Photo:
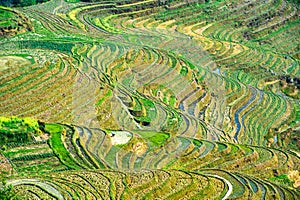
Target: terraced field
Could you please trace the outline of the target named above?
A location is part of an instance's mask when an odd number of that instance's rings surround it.
[[[202,1],[119,0],[111,1],[74,2],[59,0],[52,0],[45,3],[23,8],[10,8],[0,7],[0,44],[0,178],[6,179],[0,186],[0,199],[9,188],[5,185],[13,185],[11,192],[23,199],[289,199],[300,199],[300,133],[300,41],[299,4],[295,1],[282,0]]]

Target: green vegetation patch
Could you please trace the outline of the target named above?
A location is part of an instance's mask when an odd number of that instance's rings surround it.
[[[149,143],[150,148],[154,148],[161,147],[167,140],[170,136],[169,134],[165,133],[154,132],[148,131],[138,131],[140,132],[136,132],[140,135],[145,139],[149,141],[148,145]]]
[[[112,94],[112,90],[108,90],[106,94],[105,93],[104,97],[103,97],[94,105],[98,106],[102,105],[102,104],[105,100],[107,98],[111,96]]]
[[[182,66],[180,73],[181,75],[186,76],[188,72],[188,68],[186,66]]]
[[[146,112],[144,116],[136,116],[136,119],[140,121],[147,122],[151,123],[150,122],[156,117],[156,111],[154,103],[150,100],[149,99],[141,98],[140,100],[139,98],[139,103],[141,103],[145,109]],[[138,110],[139,108],[137,106],[141,106],[141,105],[137,103],[135,108],[133,109]],[[143,108],[140,108],[140,110],[141,109]]]
[[[12,158],[17,157],[24,154],[30,154],[36,152],[43,151],[47,151],[49,149],[48,145],[46,146],[39,145],[39,147],[35,146],[33,147],[35,148],[28,148],[30,147],[24,148],[26,147],[22,148],[13,148],[9,149],[6,151],[5,152],[5,156],[8,157]]]
[[[33,141],[32,136],[36,136],[41,134],[41,132],[39,129],[39,124],[37,120],[31,118],[27,118],[7,117],[0,117],[0,144],[15,142],[22,143]]]
[[[12,36],[19,33],[23,33],[29,30],[30,31],[34,29],[27,17],[26,17],[20,12],[16,10],[14,10],[10,8],[0,6],[0,37]],[[1,6],[1,1],[0,4]]]
[[[281,175],[270,178],[268,179],[278,184],[289,186],[292,186],[292,182],[288,177],[286,174],[281,174]]]
[[[35,5],[39,3],[41,3],[49,1],[50,0],[3,0],[5,1],[0,1],[0,5],[7,6],[22,7],[28,6]]]
[[[3,179],[2,182],[2,187],[0,187],[0,199],[3,200],[15,200],[19,199],[15,191],[14,190],[12,185],[7,185],[6,180]]]
[[[63,127],[57,124],[45,124],[45,131],[49,133],[50,135],[49,143],[54,152],[61,162],[70,168],[76,169],[77,167],[78,169],[77,165],[73,159],[70,154],[65,147],[62,141],[62,134],[64,134],[64,130]]]
[[[114,34],[122,33],[122,30],[116,28],[112,25],[111,25],[109,21],[117,15],[111,15],[109,16],[108,16],[103,19],[99,18],[95,18],[93,21],[95,25],[104,30]]]
[[[11,26],[12,28],[16,27],[17,23],[16,25],[15,19],[19,18],[18,17],[17,15],[8,9],[4,8],[5,7],[0,7],[0,28],[3,28]]]
[[[24,48],[41,49],[45,49],[56,50],[62,52],[71,54],[72,53],[71,50],[75,45],[75,44],[67,42],[60,42],[47,40],[43,41],[27,40],[29,41],[20,41],[19,44],[20,48]]]
[[[48,132],[53,135],[56,134],[61,133],[63,128],[59,125],[55,124],[45,124],[45,131]]]

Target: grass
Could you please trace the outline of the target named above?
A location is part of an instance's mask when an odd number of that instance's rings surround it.
[[[118,146],[112,146],[110,150],[107,154],[105,158],[105,159],[113,168],[116,164],[116,154],[120,149],[122,147]]]
[[[15,29],[19,26],[18,23],[19,23],[23,20],[18,16],[18,14],[13,11],[9,8],[3,7],[0,6],[0,30],[3,29]]]
[[[70,154],[65,147],[62,141],[63,128],[61,125],[55,124],[45,124],[45,131],[49,133],[50,134],[50,138],[49,143],[54,152],[58,157],[63,164],[72,169],[77,169],[79,168],[77,164],[71,156]]]
[[[116,16],[113,15],[111,15],[103,19],[97,18],[96,17],[93,21],[95,25],[104,30],[114,34],[122,33],[122,30],[117,29],[109,23],[109,19],[110,20],[114,17]]]
[[[282,174],[278,176],[276,176],[269,178],[269,180],[279,184],[281,185],[292,186],[292,182],[288,177],[286,174]]]
[[[17,27],[17,23],[11,20],[7,20],[5,21],[1,21],[0,24],[0,28],[10,27],[14,29],[15,28]]]
[[[140,121],[147,122],[151,122],[156,116],[155,106],[153,102],[151,100],[143,98],[140,98],[139,101],[142,105],[142,108],[138,102],[133,110],[139,110],[144,108],[146,112],[144,116],[136,116],[135,118]]]
[[[184,76],[186,76],[188,72],[188,68],[186,66],[182,66],[181,71],[180,69],[180,74]]]
[[[0,55],[1,57],[0,58],[3,56],[16,56],[21,57],[25,59],[30,61],[31,64],[34,64],[35,62],[34,57],[33,59],[32,55],[28,54],[22,54],[16,53],[14,54]]]
[[[218,151],[222,151],[226,149],[228,147],[224,144],[220,143],[218,143]]]
[[[86,31],[85,26],[83,23],[76,18],[78,13],[83,9],[81,8],[77,8],[75,9],[74,9],[68,13],[68,17],[75,22],[78,26],[80,28],[84,31]]]
[[[136,132],[144,138],[144,139],[148,140],[150,148],[154,149],[155,148],[161,147],[167,140],[170,136],[169,134],[156,132],[144,131],[138,131]]]
[[[170,106],[175,107],[176,99],[176,97],[172,95],[170,97],[169,104]]]
[[[18,173],[20,173],[24,175],[29,174],[42,173],[40,174],[50,172],[58,169],[62,169],[66,167],[65,166],[60,164],[58,159],[54,157],[51,158],[38,160],[33,160],[35,161],[34,164],[30,162],[23,162],[22,165],[18,166],[18,163],[14,163],[14,165],[18,167],[17,168]],[[54,158],[56,159],[53,159]],[[24,164],[25,163],[27,164]]]
[[[50,148],[46,147],[31,149],[27,149],[25,146],[23,150],[23,148],[15,151],[14,149],[10,149],[4,152],[4,155],[7,157],[14,157],[18,155],[31,153],[34,152],[41,150],[46,150]]]
[[[2,8],[4,7],[0,7],[0,20],[3,21],[4,21],[11,18],[15,17],[14,13],[5,9]]]
[[[102,104],[105,100],[106,99],[112,95],[113,94],[112,90],[108,90],[106,94],[105,93],[104,97],[101,98],[95,105],[97,106],[101,106]]]

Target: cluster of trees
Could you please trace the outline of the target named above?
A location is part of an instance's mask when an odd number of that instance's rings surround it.
[[[1,6],[12,7],[23,7],[33,5],[40,3],[42,3],[50,0],[0,0],[0,4]]]

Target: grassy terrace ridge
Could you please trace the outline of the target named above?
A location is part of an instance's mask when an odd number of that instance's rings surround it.
[[[50,135],[49,143],[55,154],[57,155],[61,162],[70,168],[77,168],[77,165],[73,159],[70,154],[65,147],[61,139],[65,133],[63,132],[64,130],[62,126],[55,124],[46,124],[45,127],[45,131],[49,133]]]
[[[16,34],[23,33],[27,31],[31,31],[35,29],[34,28],[30,21],[29,21],[27,17],[26,17],[20,12],[14,9],[6,7],[4,7],[0,5],[0,36],[3,37],[12,36]]]
[[[299,2],[292,0],[243,1],[233,0],[188,1],[172,0],[134,0],[96,1],[84,0],[14,1],[8,0],[0,3],[0,12],[0,112],[0,180],[0,199],[196,199],[300,199],[300,62],[299,35],[300,31]]]

